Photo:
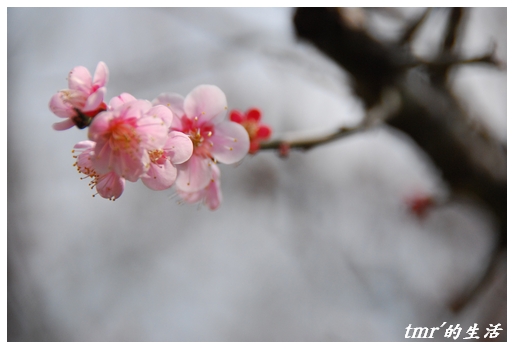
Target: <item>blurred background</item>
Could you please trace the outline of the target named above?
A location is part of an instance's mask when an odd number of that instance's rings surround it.
[[[456,314],[449,309],[450,302],[474,283],[486,267],[495,242],[495,222],[488,210],[471,200],[449,200],[450,192],[438,169],[407,136],[384,125],[304,152],[293,151],[284,159],[275,151],[263,151],[234,166],[221,166],[221,182],[224,200],[217,212],[198,205],[179,205],[172,191],[153,192],[140,183],[128,183],[122,197],[113,202],[96,197],[75,171],[71,150],[75,143],[87,138],[87,130],[54,131],[50,125],[61,120],[48,111],[50,96],[67,86],[66,76],[73,67],[83,65],[93,72],[99,60],[107,63],[110,73],[106,100],[125,92],[149,101],[164,91],[185,95],[198,84],[215,84],[225,92],[231,110],[258,107],[277,138],[296,131],[317,133],[359,124],[365,114],[364,103],[354,94],[348,74],[313,46],[295,37],[292,8],[7,8],[8,68],[8,341],[404,341],[406,326],[436,327],[444,323],[463,326],[462,340],[468,327],[477,322],[482,338],[490,323],[502,325],[501,341],[506,339],[506,275],[500,272],[476,299]],[[506,69],[470,65],[452,72],[451,87],[471,117],[485,124],[490,134],[506,144]],[[480,55],[496,45],[496,57],[506,63],[507,35],[507,8],[474,8],[469,11],[460,50],[466,56]],[[373,36],[384,41],[394,39],[406,24],[423,13],[423,9],[353,9],[350,15],[358,24],[364,22]],[[445,9],[433,9],[412,46],[418,57],[432,58],[449,12]],[[408,198],[419,194],[441,202],[419,217],[408,204]]]

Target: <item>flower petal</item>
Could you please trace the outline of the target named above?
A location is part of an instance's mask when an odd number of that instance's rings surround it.
[[[175,184],[176,184],[177,189],[187,192],[194,192],[205,188],[208,184],[212,177],[211,170],[212,163],[211,163],[210,159],[197,156],[193,154],[189,160],[182,164],[176,165],[178,170],[178,176]]]
[[[104,111],[93,118],[92,122],[88,129],[88,138],[93,141],[97,142],[101,139],[103,135],[108,129],[111,121],[114,117],[114,113],[111,111]]]
[[[224,119],[226,113],[227,105],[226,97],[222,90],[218,87],[213,85],[200,85],[191,91],[186,97],[184,101],[184,109],[185,113],[189,119],[193,120],[194,118],[198,118],[198,123],[202,124],[205,122],[217,123]]]
[[[261,139],[266,139],[270,137],[272,132],[270,127],[266,125],[260,125],[260,126],[257,132],[256,136]]]
[[[216,124],[214,134],[210,140],[213,145],[211,153],[216,160],[222,163],[229,164],[235,163],[241,160],[248,153],[250,144],[248,133],[243,126],[234,122],[226,121]]]
[[[109,169],[111,169],[119,175],[127,180],[132,182],[136,182],[139,178],[142,175],[149,169],[150,161],[149,157],[146,151],[139,154],[134,155],[120,152],[118,153],[112,152],[108,155],[110,156],[109,162],[110,166]]]
[[[73,119],[66,119],[66,120],[59,122],[55,123],[52,125],[53,129],[58,131],[65,130],[66,130],[76,125],[75,124],[72,120]]]
[[[177,192],[184,201],[190,203],[196,203],[202,201],[206,205],[212,210],[217,209],[221,203],[222,199],[221,187],[219,182],[220,172],[218,167],[214,164],[212,164],[212,176],[207,187],[201,190],[193,192],[188,192],[182,191],[177,188]]]
[[[108,81],[108,77],[109,73],[108,69],[105,63],[103,62],[99,62],[96,69],[94,76],[93,82],[93,86],[95,86],[102,87],[106,85]]]
[[[177,192],[182,199],[186,202],[192,204],[197,202],[201,200],[204,196],[205,195],[204,190],[202,190],[194,192],[185,192],[177,189]]]
[[[160,118],[164,124],[165,124],[167,129],[170,127],[174,116],[170,109],[162,105],[158,105],[149,109],[146,113],[146,115],[152,116],[154,118]]]
[[[101,196],[108,199],[116,199],[120,197],[124,190],[125,184],[125,180],[113,172],[108,172],[110,173],[104,174],[99,176],[96,186],[97,191],[99,194]]]
[[[73,148],[81,151],[89,150],[92,150],[95,145],[95,142],[87,140],[83,141],[81,141],[77,143]]]
[[[140,142],[140,146],[148,150],[157,149],[162,149],[164,146],[168,138],[168,128],[164,122],[158,117],[149,116],[145,115],[137,121],[137,131],[139,138]],[[163,107],[165,109],[172,114],[169,110]]]
[[[74,107],[69,103],[64,102],[64,93],[61,91],[53,95],[49,103],[49,107],[52,112],[59,117],[64,118],[72,117],[76,115],[76,111],[72,108]]]
[[[148,172],[141,177],[142,182],[149,188],[153,190],[164,190],[170,188],[174,183],[177,177],[177,170],[169,161],[165,161],[164,163],[159,165],[157,164],[151,163]]]
[[[123,93],[118,96],[112,98],[109,103],[109,108],[112,109],[116,109],[120,107],[122,105],[126,103],[136,101],[137,99],[133,96],[128,93]]]
[[[259,109],[255,108],[250,108],[246,113],[247,118],[248,120],[252,120],[258,122],[260,121],[261,117],[261,113]]]
[[[69,89],[74,90],[78,90],[85,93],[89,94],[91,92],[92,84],[92,80],[91,75],[87,68],[79,66],[72,69],[68,75],[68,83]]]
[[[232,110],[230,113],[229,118],[232,121],[238,123],[242,123],[245,119],[245,117],[240,111],[236,110]]]
[[[184,101],[184,97],[178,94],[174,93],[162,93],[156,98],[152,102],[153,105],[163,105],[169,108],[173,112],[174,116],[179,117],[183,116],[185,113],[183,107]]]
[[[82,112],[87,112],[96,110],[100,106],[104,99],[104,96],[106,92],[106,88],[102,87],[88,97],[84,106],[82,110]]]
[[[155,99],[152,102],[153,105],[163,105],[169,108],[172,112],[174,117],[172,121],[171,128],[178,130],[182,129],[181,117],[185,115],[183,107],[184,101],[184,97],[178,94],[174,93],[162,93]]]
[[[95,169],[99,174],[104,174],[112,171],[113,169],[111,163],[111,154],[112,150],[108,142],[96,142],[94,150],[94,155],[92,159],[92,162]]]
[[[204,203],[212,210],[216,210],[221,203],[222,199],[222,195],[220,183],[219,179],[220,175],[220,171],[217,166],[213,165],[213,178],[208,186],[205,190],[206,191],[205,196]]]
[[[137,100],[123,104],[119,109],[119,113],[121,117],[128,118],[134,118],[138,119],[144,116],[144,115],[152,106],[150,102],[146,100],[141,100],[137,99]]]
[[[164,148],[166,155],[170,160],[174,164],[181,164],[190,159],[192,155],[193,149],[193,145],[191,140],[188,136],[181,132],[177,131],[171,131],[165,144]]]

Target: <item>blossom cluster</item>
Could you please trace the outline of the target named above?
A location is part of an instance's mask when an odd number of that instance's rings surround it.
[[[201,85],[193,89],[185,98],[175,93],[163,93],[152,101],[138,99],[126,92],[105,102],[106,89],[109,73],[105,63],[99,62],[93,78],[85,66],[76,67],[68,74],[68,88],[58,92],[50,99],[49,108],[53,113],[64,120],[53,125],[54,130],[66,130],[75,126],[80,129],[88,128],[88,139],[77,143],[72,151],[76,160],[74,165],[81,174],[90,179],[90,187],[95,189],[100,196],[112,200],[119,198],[124,191],[126,181],[135,182],[140,179],[151,190],[164,190],[173,186],[183,201],[190,203],[202,202],[214,210],[220,205],[222,198],[218,163],[231,164],[241,161],[250,151],[256,152],[255,136],[262,137],[266,131],[259,131],[258,120],[251,116],[250,121],[242,124],[243,118],[227,120],[227,100],[222,90],[215,85]],[[248,124],[257,132],[253,134],[247,131]]]

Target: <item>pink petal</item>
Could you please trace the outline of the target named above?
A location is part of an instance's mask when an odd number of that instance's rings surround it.
[[[93,151],[95,146],[95,142],[90,141],[86,140],[87,141],[82,141],[78,143],[74,146],[74,153],[80,153],[77,157],[77,164],[79,169],[93,169],[93,165],[91,155]],[[80,172],[85,173],[84,170]]]
[[[191,193],[178,190],[177,191],[177,192],[184,201],[188,203],[195,203],[201,200],[205,194],[203,190],[195,192],[191,192]]]
[[[81,141],[77,143],[73,148],[79,150],[84,151],[89,149],[93,150],[91,149],[95,146],[95,142],[87,140],[83,141]]]
[[[184,101],[184,110],[186,115],[191,119],[198,118],[199,125],[206,122],[217,123],[221,121],[225,116],[227,108],[227,102],[226,97],[222,90],[218,87],[213,85],[200,85],[191,91],[186,97]]]
[[[217,166],[213,166],[213,178],[210,183],[206,189],[205,198],[205,204],[212,210],[216,210],[220,205],[222,200],[222,196],[220,184],[219,180],[220,174],[219,168]]]
[[[168,138],[168,128],[164,122],[160,118],[151,116],[144,116],[137,121],[137,132],[139,136],[141,142],[140,146],[147,150],[158,149],[162,149],[164,146]]]
[[[106,92],[106,88],[102,87],[88,97],[84,106],[82,110],[83,112],[87,112],[96,110],[100,106],[104,99],[104,96]]]
[[[162,165],[151,163],[148,172],[141,177],[142,182],[149,188],[153,190],[164,190],[170,188],[174,183],[177,177],[177,170],[169,161],[165,161]]]
[[[112,171],[113,169],[111,162],[111,156],[112,150],[108,142],[96,142],[94,150],[94,156],[92,160],[95,170],[100,174],[104,174]]]
[[[169,108],[173,112],[174,116],[181,118],[185,113],[183,107],[184,101],[184,97],[178,94],[174,93],[163,93],[153,100],[152,103],[154,105],[163,105]]]
[[[178,117],[174,117],[171,124],[170,129],[179,131],[183,130],[183,127],[181,119]]]
[[[163,121],[166,126],[166,128],[170,128],[173,118],[174,118],[173,114],[170,109],[162,105],[158,105],[153,107],[145,113],[147,114],[145,115],[150,115],[155,118],[159,118]]]
[[[217,187],[217,183],[213,182],[209,185],[208,189],[208,193],[206,194],[205,203],[211,210],[216,210],[219,206],[221,203],[222,199],[221,190]]]
[[[110,109],[116,109],[120,107],[124,104],[130,102],[136,101],[137,99],[133,96],[127,93],[123,93],[118,96],[114,97],[110,100],[109,105]]]
[[[216,125],[214,133],[210,140],[213,145],[211,153],[216,160],[222,163],[229,164],[235,163],[241,160],[248,153],[250,145],[248,133],[243,126],[234,122],[226,121]]]
[[[98,181],[96,185],[97,192],[103,197],[109,199],[115,199],[119,198],[122,194],[124,190],[125,184],[125,180],[113,172],[109,172],[109,173],[99,176]]]
[[[106,111],[101,113],[94,117],[88,129],[88,138],[93,141],[101,141],[104,134],[108,129],[111,121],[114,117],[114,113],[111,111]]]
[[[210,159],[200,157],[193,154],[189,160],[182,164],[176,165],[179,172],[176,182],[177,189],[187,192],[194,192],[205,188],[211,179],[212,175],[212,164]]]
[[[127,180],[132,182],[136,182],[142,174],[143,175],[149,168],[150,160],[147,153],[141,154],[137,154],[133,155],[122,152],[111,152],[108,154],[109,158],[108,162],[109,166],[108,168]],[[95,167],[96,169],[96,163],[94,163]]]
[[[177,131],[171,131],[164,147],[167,156],[173,164],[181,164],[188,160],[192,155],[193,149],[193,145],[191,140],[188,136],[181,132]]]
[[[93,81],[93,86],[95,86],[102,87],[106,85],[108,81],[108,76],[109,74],[108,69],[105,63],[103,62],[99,62],[96,69]]]
[[[59,117],[66,118],[72,117],[76,115],[76,113],[71,104],[67,103],[64,102],[64,98],[63,93],[62,91],[53,95],[49,103],[49,107],[52,112]]]
[[[119,114],[125,118],[134,118],[138,119],[144,116],[144,115],[152,106],[150,102],[146,100],[134,100],[136,101],[129,102],[122,105],[119,109]]]
[[[220,174],[219,168],[214,164],[212,164],[212,177],[208,185],[203,189],[198,191],[192,192],[185,192],[178,189],[177,188],[177,192],[183,200],[189,203],[195,203],[201,201],[206,205],[212,210],[217,209],[221,203],[222,197],[221,189],[219,180]]]
[[[147,152],[144,150],[142,154],[131,155],[123,153],[120,154],[119,159],[115,159],[114,166],[116,174],[117,173],[127,180],[132,182],[136,182],[142,174],[143,175],[150,167],[151,162]]]
[[[66,130],[76,125],[75,124],[72,120],[73,119],[66,119],[66,120],[59,122],[55,123],[52,125],[53,129],[58,131],[65,130]]]
[[[82,66],[78,66],[73,69],[68,75],[68,83],[69,89],[76,90],[89,94],[91,92],[92,82],[91,75],[87,68]]]

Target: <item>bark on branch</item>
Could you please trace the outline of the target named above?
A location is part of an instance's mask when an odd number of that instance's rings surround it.
[[[467,194],[481,201],[495,216],[498,223],[497,245],[487,272],[470,291],[458,297],[452,307],[458,311],[471,300],[482,287],[498,258],[506,248],[507,218],[507,196],[506,147],[488,133],[484,127],[472,122],[445,84],[452,64],[458,64],[460,60],[447,61],[442,69],[426,69],[431,73],[428,80],[422,70],[411,67],[422,64],[404,46],[401,39],[397,45],[379,42],[365,32],[347,24],[337,9],[313,8],[298,8],[295,14],[294,21],[297,36],[309,41],[353,76],[354,90],[370,109],[380,102],[380,97],[386,89],[396,89],[401,97],[401,107],[386,120],[388,124],[410,136],[440,170],[442,175],[454,192]],[[450,57],[463,16],[463,10],[452,9],[445,40],[439,57]],[[467,63],[496,63],[491,54],[486,54],[481,58]],[[412,34],[406,33],[404,37],[410,38]]]

